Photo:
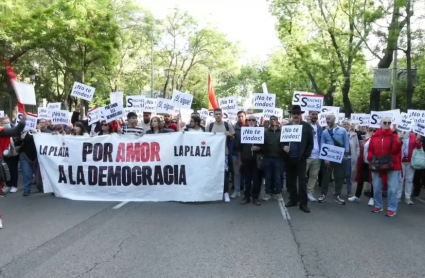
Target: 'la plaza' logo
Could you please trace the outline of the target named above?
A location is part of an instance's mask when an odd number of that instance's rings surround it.
[[[201,145],[202,146],[182,145],[178,146],[174,146],[174,155],[177,156],[184,156],[207,157],[211,157],[211,153],[210,146],[206,146],[206,142],[202,140]]]

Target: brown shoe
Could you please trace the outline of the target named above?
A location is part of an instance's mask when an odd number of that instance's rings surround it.
[[[261,204],[259,200],[257,199],[253,199],[253,204],[257,206],[261,206]]]
[[[247,204],[251,202],[250,198],[243,198],[243,201],[242,199],[241,204],[244,204],[242,205]]]

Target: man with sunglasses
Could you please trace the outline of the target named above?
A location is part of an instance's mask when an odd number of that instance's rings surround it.
[[[297,206],[300,202],[299,209],[309,214],[310,210],[307,206],[308,199],[307,196],[307,181],[306,176],[307,160],[311,155],[314,145],[314,138],[312,125],[302,121],[302,114],[304,113],[299,105],[293,105],[291,110],[287,112],[291,113],[292,123],[287,125],[301,125],[302,129],[301,142],[287,142],[283,143],[284,156],[286,169],[287,181],[286,185],[289,193],[290,193],[289,202],[284,206],[289,207]],[[297,188],[297,180],[298,182],[298,191]]]
[[[272,196],[279,201],[283,201],[283,198],[281,194],[283,185],[283,150],[282,145],[280,142],[281,131],[280,124],[277,117],[273,115],[274,116],[270,116],[270,127],[265,128],[264,151],[264,157],[265,185],[265,189],[266,193],[263,198],[264,202],[270,200]]]
[[[326,122],[328,126],[327,130],[322,133],[321,140],[321,144],[326,144],[344,148],[345,150],[345,154],[343,159],[341,163],[337,163],[324,160],[322,167],[322,172],[321,195],[318,200],[319,203],[323,203],[325,201],[328,190],[330,180],[332,173],[334,174],[335,186],[335,202],[341,205],[345,205],[345,200],[341,198],[341,191],[345,175],[346,160],[347,160],[349,152],[350,151],[348,134],[344,128],[338,126],[335,122],[335,115],[330,114],[326,116]]]

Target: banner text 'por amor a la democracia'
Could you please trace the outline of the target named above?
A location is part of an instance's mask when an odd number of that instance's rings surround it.
[[[38,134],[34,135],[43,181],[45,192],[54,192],[56,196],[76,200],[121,201],[175,201],[192,202],[221,200],[223,191],[224,165],[225,160],[224,155],[225,138],[224,134],[201,133],[167,133],[169,134],[146,135],[142,137],[117,135],[93,137],[55,136],[48,134]]]

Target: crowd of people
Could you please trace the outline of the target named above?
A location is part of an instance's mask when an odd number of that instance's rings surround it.
[[[71,118],[72,126],[60,125],[53,125],[49,119],[38,119],[36,130],[25,130],[25,116],[17,126],[12,125],[10,120],[7,116],[0,119],[0,157],[8,167],[10,177],[3,177],[0,193],[2,197],[18,191],[18,166],[22,170],[23,186],[23,196],[30,196],[32,185],[36,184],[38,191],[43,192],[42,182],[33,135],[38,132],[60,135],[89,136],[104,136],[116,133],[138,135],[177,132],[205,132],[224,133],[226,137],[224,182],[223,197],[225,202],[239,198],[243,192],[241,204],[252,203],[257,206],[261,206],[261,201],[268,201],[273,198],[283,202],[282,192],[285,184],[290,200],[284,205],[288,208],[298,206],[303,212],[310,213],[308,202],[325,203],[330,185],[334,186],[333,199],[339,205],[347,204],[342,193],[345,184],[349,202],[359,203],[366,183],[371,184],[371,192],[363,194],[369,196],[368,205],[373,207],[372,212],[377,213],[384,210],[382,196],[388,196],[386,216],[390,217],[395,216],[403,195],[406,204],[413,205],[412,197],[418,196],[425,182],[425,171],[414,169],[411,163],[414,150],[425,147],[424,138],[408,132],[397,132],[390,118],[383,118],[379,129],[364,127],[357,127],[347,120],[337,125],[335,115],[328,115],[326,119],[327,127],[321,127],[318,122],[318,112],[310,111],[306,121],[303,121],[301,107],[294,104],[289,112],[290,118],[279,121],[277,115],[258,122],[251,109],[237,112],[238,121],[234,124],[223,119],[224,114],[221,109],[214,109],[214,120],[207,125],[197,112],[191,114],[189,124],[181,123],[171,115],[155,116],[147,112],[143,113],[143,118],[140,122],[137,114],[132,112],[128,113],[125,121],[106,122],[102,120],[90,126],[87,119],[80,119],[81,107],[77,107]],[[241,127],[264,127],[264,144],[249,144],[241,143]],[[323,143],[346,149],[341,164],[320,159],[320,147]],[[282,125],[302,125],[301,141],[284,143],[280,142]],[[357,188],[353,195],[352,182],[357,181]],[[315,187],[320,187],[320,194],[315,198]],[[260,200],[260,193],[264,185],[264,194]],[[0,228],[3,227],[0,215]]]

